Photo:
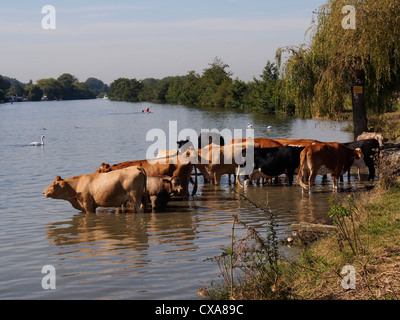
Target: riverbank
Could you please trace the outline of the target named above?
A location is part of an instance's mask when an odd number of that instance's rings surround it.
[[[380,181],[362,191],[342,195],[338,202],[332,201],[328,224],[335,225],[337,229],[323,235],[304,232],[293,237],[292,241],[301,248],[301,257],[293,262],[275,253],[277,248],[272,229],[265,240],[254,229],[250,228],[243,239],[236,239],[232,227],[232,245],[223,252],[221,256],[212,258],[219,264],[224,285],[220,286],[214,285],[201,292],[210,299],[220,299],[269,300],[273,299],[304,300],[400,300],[400,150],[384,150],[385,155],[378,163]]]
[[[336,219],[345,221],[347,230],[340,230],[320,239],[310,246],[304,248],[301,259],[295,263],[286,262],[284,280],[291,288],[292,298],[310,300],[324,299],[343,300],[361,300],[380,299],[385,300],[400,299],[400,181],[398,177],[388,188],[380,185],[373,190],[358,194],[335,207],[341,215],[347,212],[351,215],[347,217],[336,217]],[[349,270],[353,270],[355,277],[351,280]],[[343,279],[348,279],[352,281],[343,285]]]

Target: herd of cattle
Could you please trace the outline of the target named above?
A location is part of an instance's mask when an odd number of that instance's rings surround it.
[[[311,192],[316,176],[330,174],[332,179],[333,191],[337,190],[338,180],[353,166],[358,168],[369,167],[369,180],[373,180],[375,176],[374,158],[383,146],[385,141],[381,134],[373,133],[365,133],[352,143],[323,142],[307,139],[272,139],[262,138],[233,140],[226,144],[222,137],[200,136],[197,145],[201,148],[195,148],[191,141],[179,141],[177,150],[163,150],[155,159],[125,162],[112,165],[102,163],[94,173],[62,179],[59,175],[43,193],[45,197],[69,201],[75,209],[88,213],[94,213],[98,207],[111,207],[120,210],[132,210],[139,213],[164,208],[172,196],[182,196],[184,200],[189,200],[189,184],[194,183],[192,195],[197,192],[197,169],[203,177],[205,182],[213,181],[214,185],[219,185],[222,175],[234,175],[238,184],[242,186],[236,174],[241,164],[235,161],[238,150],[244,156],[250,146],[254,152],[253,172],[245,177],[245,183],[264,178],[272,179],[285,174],[288,185],[292,185],[296,174],[296,180],[304,190]],[[193,168],[195,173],[195,182],[192,177]]]

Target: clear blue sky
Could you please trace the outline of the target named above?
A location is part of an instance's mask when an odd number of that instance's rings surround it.
[[[167,76],[184,75],[191,70],[201,73],[217,55],[225,63],[229,65],[234,77],[249,82],[254,76],[259,77],[268,59],[274,61],[276,50],[280,47],[308,42],[305,32],[310,25],[313,16],[312,11],[326,2],[322,0],[195,0],[159,0],[125,1],[84,0],[56,1],[17,0],[2,2],[0,9],[0,74],[16,78],[23,82],[52,77],[56,78],[63,73],[71,73],[81,81],[85,81],[89,77],[96,77],[108,84],[120,77],[142,79],[150,77],[159,78]],[[42,7],[47,4],[56,7],[56,30],[46,30],[42,29]]]

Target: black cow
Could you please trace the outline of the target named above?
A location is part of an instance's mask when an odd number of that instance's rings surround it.
[[[293,181],[293,176],[300,163],[300,153],[305,147],[303,146],[299,147],[289,146],[285,146],[270,148],[254,148],[254,167],[255,171],[249,176],[250,180],[260,177],[264,177],[271,178],[276,177],[282,174],[286,174],[288,182],[288,185],[292,185]]]
[[[374,139],[370,139],[366,140],[362,140],[354,142],[345,143],[343,144],[354,150],[359,148],[363,154],[363,159],[355,160],[352,166],[359,169],[367,166],[369,170],[369,175],[368,180],[374,180],[375,176],[374,160],[376,156],[379,156],[380,148],[378,140]],[[348,172],[348,177],[350,180],[350,169]],[[360,179],[360,174],[358,170],[359,177]]]

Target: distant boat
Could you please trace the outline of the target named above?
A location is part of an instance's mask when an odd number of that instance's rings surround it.
[[[41,100],[44,101],[48,101],[48,97],[47,96],[43,96]]]
[[[108,96],[106,95],[104,95],[103,100],[109,100]]]

